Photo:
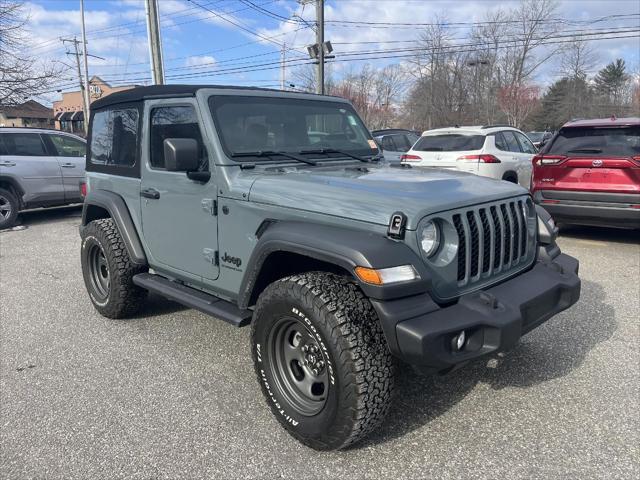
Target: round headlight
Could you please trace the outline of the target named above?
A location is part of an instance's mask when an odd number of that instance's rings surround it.
[[[423,226],[421,230],[419,239],[421,247],[426,256],[429,257],[433,255],[437,251],[440,241],[440,234],[438,226],[434,222],[430,221]]]

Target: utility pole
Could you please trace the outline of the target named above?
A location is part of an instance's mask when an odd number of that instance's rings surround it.
[[[73,43],[75,53],[71,53],[75,55],[79,85],[82,98],[85,129],[85,133],[87,133],[88,119],[88,109],[87,96],[85,90],[85,85],[83,84],[83,80],[80,63],[80,55],[78,47],[79,42],[75,36],[74,39],[61,39],[64,44],[69,43]]]
[[[158,0],[145,0],[145,6],[147,21],[147,28],[151,66],[151,71],[153,83],[157,85],[164,85],[164,72],[162,54],[162,46],[161,42]]]
[[[88,134],[89,116],[88,117],[90,105],[89,84],[87,53],[87,45],[84,10],[84,0],[80,0],[82,34],[84,69],[85,73],[84,82],[84,126],[85,134]]]
[[[316,43],[319,47],[318,52],[317,85],[317,93],[324,95],[325,93],[325,78],[324,71],[325,61],[324,38],[324,0],[316,0],[316,18],[317,22],[316,39]]]
[[[280,75],[281,73],[280,84],[280,88],[281,90],[285,90],[286,75],[286,43],[283,43],[281,51],[281,70]]]

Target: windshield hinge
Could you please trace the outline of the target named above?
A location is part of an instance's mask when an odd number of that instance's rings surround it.
[[[202,199],[201,204],[203,210],[208,212],[209,214],[213,216],[217,216],[218,213],[217,200],[205,198],[206,199]]]

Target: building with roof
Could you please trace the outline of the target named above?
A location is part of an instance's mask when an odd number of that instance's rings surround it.
[[[55,120],[55,125],[57,129],[85,136],[84,135],[84,114],[83,109],[82,90],[68,92],[62,93],[62,99],[58,101],[53,102],[53,112]],[[90,102],[106,97],[112,93],[127,90],[135,87],[137,85],[116,86],[112,86],[97,76],[93,76],[89,82],[89,92]]]
[[[0,127],[25,127],[48,128],[53,128],[54,124],[54,115],[53,110],[33,100],[29,100],[19,105],[11,106],[0,106]]]

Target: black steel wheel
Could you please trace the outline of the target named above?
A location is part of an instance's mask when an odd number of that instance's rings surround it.
[[[111,318],[122,318],[130,316],[136,312],[146,297],[147,291],[135,285],[132,280],[134,275],[146,271],[146,266],[133,264],[121,236],[112,218],[107,218],[92,221],[82,229],[81,263],[85,285],[90,298],[95,308],[104,316]]]
[[[97,243],[92,243],[89,248],[88,255],[88,263],[89,275],[94,290],[100,300],[104,300],[108,297],[110,281],[109,266],[105,255],[101,245]]]
[[[294,409],[303,416],[313,416],[320,412],[325,406],[329,387],[329,378],[324,354],[310,331],[303,323],[292,317],[283,317],[276,323],[271,331],[268,343],[271,353],[269,357],[274,375],[276,386]]]
[[[324,272],[310,272],[281,279],[268,286],[259,297],[254,313],[252,328],[252,348],[255,370],[265,398],[275,417],[290,434],[307,446],[320,450],[345,448],[361,440],[381,423],[388,411],[393,389],[393,362],[380,323],[370,302],[355,283],[346,277]]]

